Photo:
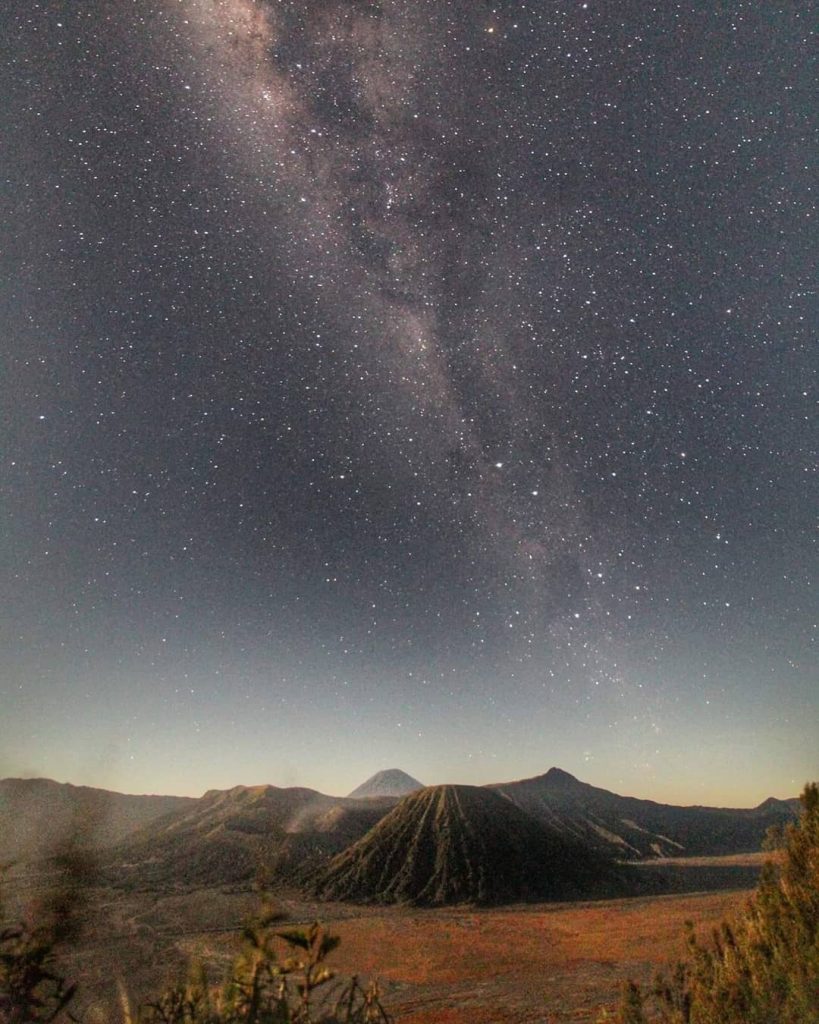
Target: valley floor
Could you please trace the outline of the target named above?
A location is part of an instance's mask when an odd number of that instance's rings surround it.
[[[484,909],[460,908],[429,910],[307,903],[295,897],[278,901],[290,924],[321,918],[343,941],[331,960],[340,976],[359,975],[379,978],[385,1005],[399,1024],[560,1024],[596,1021],[602,1007],[613,1005],[625,977],[647,982],[658,968],[682,955],[685,920],[694,920],[702,934],[744,904],[760,862],[758,855],[741,858],[707,858],[677,866],[682,890],[708,878],[720,891],[686,892],[582,904],[555,903]],[[78,940],[60,964],[68,976],[79,982],[88,1024],[118,1019],[110,1008],[119,1000],[120,982],[137,1003],[181,972],[189,957],[203,957],[215,978],[238,947],[241,923],[258,905],[254,892],[217,889],[154,893],[95,888],[83,895]],[[28,904],[37,891],[20,878],[10,884],[10,906]],[[724,888],[733,878],[737,887]]]
[[[336,962],[341,971],[360,970],[379,977],[384,985],[385,1003],[401,1024],[557,1024],[596,1021],[602,1007],[614,1005],[621,982],[628,977],[647,982],[661,965],[682,955],[685,920],[699,921],[704,932],[742,905],[748,893],[724,892],[715,894],[679,895],[584,904],[554,904],[467,912],[458,910],[385,915],[338,922],[334,928],[343,939]]]

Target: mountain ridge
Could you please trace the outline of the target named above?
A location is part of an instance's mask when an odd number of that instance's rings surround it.
[[[58,782],[45,778],[26,779],[11,777],[0,780],[0,861],[17,861],[41,857],[68,843],[88,849],[98,849],[112,846],[161,817],[179,812],[196,803],[196,798],[146,794],[123,794],[113,791]]]
[[[614,865],[582,844],[560,836],[488,788],[457,785],[429,786],[406,796],[364,837],[331,860],[315,877],[311,887],[319,898],[370,903],[401,903],[431,906],[458,903],[492,904],[525,900],[592,896],[607,887],[616,892]]]
[[[587,842],[600,851],[615,852],[622,860],[687,855],[716,855],[758,851],[768,828],[792,821],[797,809],[788,802],[764,802],[756,808],[718,808],[693,805],[680,806],[632,797],[626,797],[581,781],[561,769],[553,768],[542,775],[507,783],[490,784],[487,788],[495,790],[539,820]]]
[[[330,796],[305,787],[278,787],[261,785],[209,791],[190,809],[153,821],[112,851],[106,866],[109,874],[118,872],[136,884],[168,884],[181,877],[199,884],[243,883],[260,874],[275,876],[280,881],[297,882],[310,870],[316,860],[324,860],[341,851],[374,826],[397,801],[393,798],[354,799]]]
[[[31,862],[52,856],[61,843],[74,843],[94,851],[97,864],[107,877],[135,887],[172,884],[244,884],[262,871],[279,883],[302,885],[371,832],[399,803],[399,796],[330,796],[306,787],[235,786],[225,790],[208,790],[201,798],[124,795],[45,780],[0,780],[0,860]],[[794,804],[770,797],[752,809],[681,807],[619,795],[584,782],[554,766],[542,775],[511,782],[464,789],[490,792],[563,841],[621,861],[758,851],[768,828],[794,820]],[[445,862],[448,856],[446,843],[441,848]]]

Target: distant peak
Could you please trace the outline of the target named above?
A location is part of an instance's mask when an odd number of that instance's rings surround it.
[[[544,778],[551,781],[561,781],[577,783],[578,782],[577,778],[569,773],[557,767],[552,766],[545,774]]]
[[[798,799],[793,798],[787,799],[781,799],[771,796],[764,800],[754,809],[757,811],[776,811],[791,812],[798,809]]]
[[[394,768],[379,771],[350,793],[348,797],[357,798],[384,796],[403,796],[423,788],[423,784],[402,770]]]

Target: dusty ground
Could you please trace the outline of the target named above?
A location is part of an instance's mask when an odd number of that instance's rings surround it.
[[[291,923],[322,919],[343,941],[332,958],[339,975],[357,974],[380,979],[384,1003],[399,1024],[555,1024],[596,1021],[602,1007],[613,1005],[622,979],[649,980],[657,968],[681,955],[685,920],[694,920],[702,933],[744,904],[760,858],[704,858],[677,870],[690,873],[676,886],[685,888],[705,878],[724,886],[733,880],[744,887],[711,892],[686,893],[583,904],[544,904],[479,910],[466,908],[435,910],[368,908],[337,904],[310,904],[293,897],[278,901]],[[215,978],[239,945],[241,923],[258,904],[255,892],[212,889],[183,892],[129,893],[111,889],[86,889],[78,914],[80,929],[75,945],[61,956],[64,971],[80,983],[88,1023],[117,1021],[118,985],[123,984],[135,1002],[147,997],[166,981],[183,973],[189,957],[205,958]],[[7,889],[10,907],[22,908],[37,898],[39,886],[13,878]]]
[[[661,897],[580,905],[547,905],[473,912],[452,911],[370,917],[338,922],[335,929],[343,940],[336,960],[341,970],[361,970],[378,976],[384,985],[385,1001],[402,1024],[487,1024],[504,1021],[529,1024],[595,1020],[602,1006],[614,1003],[620,983],[627,976],[647,981],[661,964],[680,955],[685,921],[692,918],[707,928],[741,906],[748,894],[725,893]]]

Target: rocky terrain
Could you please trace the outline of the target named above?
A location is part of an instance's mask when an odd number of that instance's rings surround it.
[[[259,786],[209,791],[200,798],[130,796],[40,780],[0,780],[0,859],[41,865],[68,846],[92,853],[94,871],[103,883],[131,890],[248,884],[260,879],[273,888],[288,888],[335,900],[412,904],[483,903],[590,896],[662,889],[667,866],[648,872],[627,871],[614,863],[735,854],[759,850],[767,828],[793,820],[793,802],[769,799],[754,809],[678,807],[618,795],[587,784],[556,768],[534,778],[489,786],[435,786],[426,788],[397,768],[378,773],[347,797],[330,796],[308,788]]]
[[[611,864],[580,841],[573,840],[540,823],[492,790],[469,786],[430,786],[406,797],[363,838],[333,859],[319,875],[314,891],[323,899],[430,905],[461,903],[495,903],[588,896],[607,888],[616,890],[616,873]]]

